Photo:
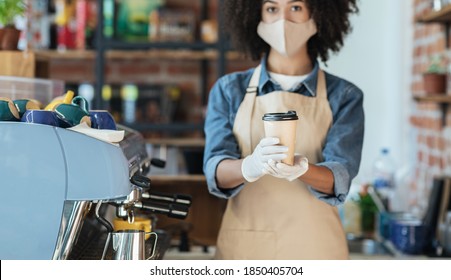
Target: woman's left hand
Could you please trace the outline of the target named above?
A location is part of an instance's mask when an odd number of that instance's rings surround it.
[[[275,177],[280,178],[284,178],[288,180],[288,181],[292,181],[298,178],[307,172],[309,166],[308,163],[308,159],[304,156],[299,155],[295,155],[293,165],[289,165],[281,162],[277,162],[273,160],[269,160],[265,165],[264,163],[266,173]]]

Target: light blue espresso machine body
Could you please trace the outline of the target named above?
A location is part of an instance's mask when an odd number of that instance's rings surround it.
[[[95,139],[80,133],[57,127],[17,122],[0,122],[0,212],[3,216],[0,220],[0,259],[34,260],[47,259],[55,259],[55,253],[58,241],[61,237],[61,229],[72,221],[62,218],[68,202],[87,202],[111,200],[127,196],[131,191],[128,162],[119,146]]]

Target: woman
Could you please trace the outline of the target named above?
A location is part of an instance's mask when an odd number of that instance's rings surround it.
[[[364,128],[363,93],[354,84],[320,70],[317,59],[327,62],[329,51],[338,52],[351,28],[348,16],[357,11],[356,0],[338,0],[330,1],[308,0],[229,0],[224,3],[229,31],[240,49],[246,51],[255,59],[261,59],[260,65],[254,69],[223,76],[213,87],[210,94],[205,126],[206,140],[204,167],[209,190],[214,196],[229,199],[218,237],[216,258],[222,259],[348,259],[346,240],[336,206],[344,202],[352,179],[356,176],[360,162]],[[281,162],[286,156],[287,147],[281,146],[277,138],[264,137],[262,117],[265,112],[286,112],[293,109],[300,116],[297,127],[295,163],[291,166]]]

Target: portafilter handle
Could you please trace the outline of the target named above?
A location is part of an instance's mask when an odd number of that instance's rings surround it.
[[[139,174],[135,174],[130,178],[130,182],[132,186],[132,189],[129,195],[124,199],[120,200],[116,200],[110,203],[116,207],[116,217],[127,218],[131,222],[133,222],[134,218],[133,208],[136,203],[142,200],[142,193],[148,191],[150,188],[151,180],[147,177]]]
[[[164,192],[148,191],[150,192],[146,192],[142,193],[142,198],[157,201],[168,203],[173,203],[182,204],[188,206],[192,205],[191,204],[192,198],[190,195],[178,194],[162,193]]]
[[[134,207],[139,209],[146,210],[156,213],[165,215],[172,218],[183,219],[187,217],[189,209],[187,206],[178,204],[167,204],[155,202],[145,201],[147,202],[139,202],[134,205]]]

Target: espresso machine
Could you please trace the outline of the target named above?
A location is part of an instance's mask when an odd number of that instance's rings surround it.
[[[124,139],[118,143],[109,143],[72,130],[45,125],[16,122],[0,122],[0,196],[2,200],[0,211],[2,215],[0,230],[0,260],[16,259],[41,260],[88,259],[86,250],[95,250],[94,259],[108,258],[106,253],[110,237],[115,231],[107,217],[108,208],[113,207],[115,215],[132,223],[137,212],[141,211],[148,214],[162,214],[181,219],[187,217],[191,198],[181,194],[153,193],[151,189],[151,181],[146,175],[152,165],[161,166],[164,162],[149,158],[143,138],[140,133],[127,127],[118,125],[117,130],[124,130]],[[131,252],[124,252],[122,247],[121,255],[132,256]]]

